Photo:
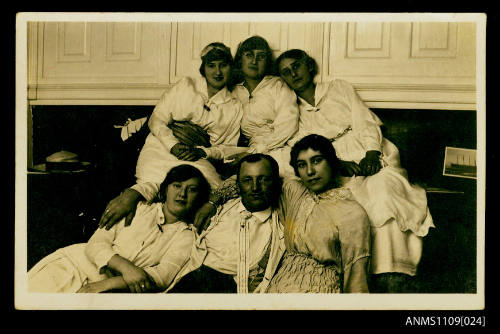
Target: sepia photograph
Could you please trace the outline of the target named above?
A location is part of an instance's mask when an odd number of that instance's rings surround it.
[[[15,309],[26,310],[482,310],[485,306],[484,255],[486,134],[486,13],[282,13],[18,13],[16,25],[16,134]]]
[[[456,177],[473,178],[477,178],[476,150],[466,149],[451,147],[446,147],[444,165],[443,175],[451,176]]]

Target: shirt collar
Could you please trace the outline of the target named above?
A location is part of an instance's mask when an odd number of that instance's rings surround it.
[[[305,110],[310,111],[317,111],[319,110],[318,106],[320,102],[326,95],[328,91],[329,85],[328,83],[316,83],[315,92],[315,102],[316,106],[312,106],[305,100],[299,96],[297,94],[298,101],[300,105],[302,105]]]
[[[165,216],[163,212],[163,203],[156,203],[157,207],[158,215],[158,220],[157,224],[162,226],[166,224],[166,220]]]
[[[266,83],[276,77],[271,75],[267,75],[265,76],[264,76],[257,86],[254,91],[258,88],[262,86]],[[246,89],[246,87],[244,87],[244,81],[241,82],[235,85],[237,87],[242,87]]]
[[[251,212],[252,216],[256,217],[261,223],[263,223],[268,220],[272,213],[272,211],[271,207],[269,207],[266,209],[261,211],[255,212]],[[240,197],[240,200],[238,204],[237,211],[240,213],[244,211],[248,211],[243,204]]]
[[[232,96],[227,88],[227,86],[224,87],[209,99],[208,96],[208,91],[206,79],[203,77],[201,77],[196,79],[196,90],[202,93],[204,97],[207,102],[211,102],[216,104],[220,104],[225,103],[231,100]]]
[[[164,203],[159,202],[154,204],[157,206],[158,216],[157,226],[158,225],[159,225],[163,226],[167,224],[166,222],[166,218],[163,211],[163,207]],[[183,220],[177,220],[174,224],[180,223],[184,223],[189,224]]]
[[[350,198],[352,194],[349,188],[341,187],[339,187],[333,188],[318,194],[315,193],[305,186],[304,182],[301,180],[299,181],[307,190],[307,191],[316,203],[318,203],[322,200],[329,200],[333,199],[338,200],[343,200],[348,199]]]
[[[316,105],[318,105],[321,100],[325,97],[328,91],[329,87],[329,83],[327,82],[316,83],[315,93],[315,97]]]

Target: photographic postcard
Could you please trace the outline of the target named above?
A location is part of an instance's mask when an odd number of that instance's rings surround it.
[[[476,154],[476,150],[452,147],[446,147],[445,151],[445,155],[443,171],[443,175],[448,176],[466,178],[477,179],[477,169]]]
[[[15,308],[22,310],[236,310],[480,310],[484,308],[484,253],[485,97],[486,14],[334,13],[163,13],[19,13],[17,18],[16,41],[16,202],[15,241]],[[443,109],[475,110],[477,115],[477,151],[447,146],[443,172],[446,176],[476,179],[479,193],[477,207],[477,248],[469,251],[477,256],[476,285],[473,293],[332,295],[322,294],[255,294],[241,295],[193,294],[162,294],[146,295],[121,293],[105,294],[53,294],[29,293],[27,289],[27,269],[28,245],[26,241],[28,218],[27,168],[32,162],[33,140],[29,108],[34,105],[155,105],[163,90],[182,76],[197,74],[200,46],[210,41],[212,34],[219,36],[234,49],[242,39],[258,33],[269,39],[276,54],[291,48],[305,47],[320,63],[321,80],[331,80],[337,73],[356,84],[356,89],[370,108]],[[438,80],[431,80],[426,73],[413,80],[405,67],[393,66],[392,57],[406,57],[411,62],[420,61],[422,65],[415,73],[427,70],[431,61],[438,65]],[[459,52],[473,52],[463,56],[472,61],[473,74],[467,78],[453,71],[452,63]],[[456,45],[462,30],[461,22],[474,26],[473,33],[465,33],[468,45],[461,49]],[[62,49],[57,49],[61,44],[43,45],[44,38],[52,33],[59,43],[66,43]],[[120,38],[131,38],[133,47],[120,45]],[[443,39],[429,39],[434,30],[447,37]],[[149,23],[116,27],[115,22]],[[391,49],[398,41],[407,46],[406,50]],[[97,44],[102,55],[100,59],[92,59]],[[89,22],[78,26],[64,26],[63,22]],[[344,45],[336,44],[334,36],[344,37]],[[95,75],[87,78],[88,70],[93,63]],[[100,42],[106,38],[117,43],[105,45]],[[419,37],[402,42],[403,35]],[[143,47],[159,53],[140,52]],[[82,36],[81,44],[70,36]],[[373,71],[373,75],[364,75],[363,69]],[[379,38],[366,38],[368,31]],[[439,101],[431,99],[435,96],[446,96]],[[189,44],[182,40],[189,35]],[[187,22],[195,22],[189,26],[182,26]],[[151,38],[158,35],[159,43]],[[164,59],[162,52],[171,56]],[[145,36],[142,40],[135,36]]]

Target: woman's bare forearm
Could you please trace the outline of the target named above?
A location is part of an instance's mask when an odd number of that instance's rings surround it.
[[[109,278],[102,281],[105,286],[105,290],[102,291],[117,290],[128,290],[128,287],[125,281],[122,276],[116,276]]]

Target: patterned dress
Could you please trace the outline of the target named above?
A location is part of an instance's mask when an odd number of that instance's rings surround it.
[[[280,204],[280,218],[284,225],[284,236],[286,251],[279,269],[272,279],[267,289],[267,293],[339,293],[343,291],[344,281],[348,276],[354,263],[361,260],[367,261],[370,256],[370,227],[367,215],[363,209],[353,198],[348,188],[335,188],[317,195],[306,188],[300,180],[288,179],[284,184]]]

